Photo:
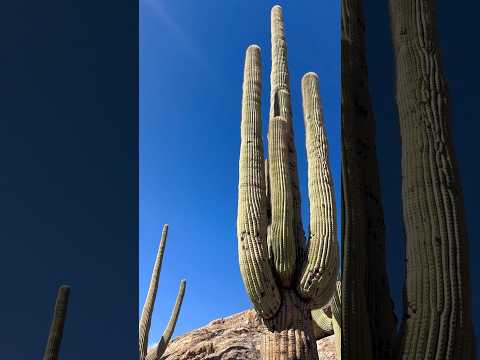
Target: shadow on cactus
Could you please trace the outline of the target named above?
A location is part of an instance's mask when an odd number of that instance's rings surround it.
[[[293,133],[287,53],[282,10],[280,6],[274,6],[271,11],[272,61],[269,126],[268,160],[264,159],[261,129],[261,69],[260,48],[255,45],[248,46],[245,59],[242,108],[237,231],[240,269],[246,290],[256,310],[270,331],[265,337],[260,349],[262,359],[309,359],[318,359],[312,320],[311,310],[325,305],[332,297],[336,285],[338,253],[336,222],[332,179],[328,162],[328,150],[318,86],[318,76],[313,73],[306,73],[302,80],[302,91],[308,163],[308,188],[310,204],[310,231],[306,245],[300,213],[299,183],[296,162],[296,152],[293,140]]]
[[[153,310],[157,292],[159,279],[168,230],[168,225],[164,225],[160,243],[155,262],[150,283],[148,292],[139,323],[139,360],[159,360],[165,351],[169,341],[173,333],[178,317],[183,300],[186,284],[186,280],[181,280],[179,289],[174,308],[166,328],[159,342],[153,347],[148,350],[148,340]]]

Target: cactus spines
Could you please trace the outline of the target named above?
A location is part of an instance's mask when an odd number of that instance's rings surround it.
[[[280,6],[272,8],[272,50],[271,97],[269,127],[268,161],[264,161],[261,131],[261,78],[260,49],[255,45],[250,46],[246,52],[243,87],[237,230],[240,270],[248,294],[255,308],[270,331],[266,334],[260,350],[262,359],[314,360],[318,357],[312,323],[311,310],[326,304],[334,293],[338,252],[336,239],[335,206],[333,199],[333,189],[328,161],[327,145],[318,90],[318,80],[316,74],[308,73],[302,82],[309,168],[309,193],[311,204],[311,232],[308,248],[305,250],[303,229],[300,216],[300,202],[293,133],[283,20]]]
[[[157,254],[146,300],[143,308],[139,325],[139,356],[140,360],[159,360],[163,354],[173,333],[178,317],[185,292],[186,280],[181,280],[179,290],[174,308],[166,328],[158,344],[154,347],[148,350],[148,337],[150,329],[152,316],[157,292],[161,268],[166,242],[168,231],[168,225],[164,224],[161,239]]]
[[[70,287],[65,285],[61,285],[58,291],[54,310],[54,314],[50,329],[46,347],[43,358],[43,360],[57,360],[62,339],[64,326],[68,307],[69,296],[70,292]]]
[[[402,0],[404,1],[390,1],[390,12],[395,54],[397,103],[402,144],[402,190],[403,212],[407,250],[404,332],[401,343],[400,359],[473,359],[473,353],[468,265],[465,224],[460,188],[450,131],[449,103],[436,36],[434,11],[435,1]]]

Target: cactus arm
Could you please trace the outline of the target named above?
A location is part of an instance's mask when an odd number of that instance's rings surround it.
[[[302,80],[302,90],[306,137],[306,142],[308,162],[308,184],[310,204],[310,231],[307,254],[302,270],[298,286],[299,294],[303,297],[315,300],[315,304],[325,305],[331,298],[335,288],[337,269],[338,253],[335,204],[333,194],[333,184],[328,161],[328,146],[324,126],[318,87],[318,76],[313,73],[307,73]]]
[[[279,5],[275,5],[271,11],[271,47],[272,59],[270,80],[271,82],[270,105],[270,118],[277,115],[282,117],[288,122],[288,157],[291,186],[291,192],[293,207],[293,231],[297,249],[296,251],[297,263],[300,264],[303,258],[304,246],[305,241],[301,216],[301,203],[295,144],[294,139],[293,124],[291,107],[290,92],[289,75],[287,59],[287,48],[282,9]]]
[[[68,307],[69,296],[70,292],[70,286],[62,285],[59,289],[57,295],[54,311],[53,321],[52,321],[45,351],[43,358],[43,360],[54,360],[58,359],[59,350],[63,335],[63,331]]]
[[[156,346],[149,350],[146,356],[146,360],[159,360],[165,351],[173,333],[176,325],[183,300],[186,286],[186,280],[181,280],[180,285],[175,304],[170,318],[166,328],[159,342]]]
[[[245,61],[242,106],[241,139],[239,170],[239,184],[237,230],[238,246],[240,269],[246,290],[256,310],[261,317],[268,318],[273,317],[281,305],[280,295],[269,263],[266,236],[267,230],[265,184],[265,175],[263,149],[263,143],[261,137],[261,111],[260,107],[261,91],[261,74],[260,47],[253,45],[247,49]]]
[[[271,184],[271,212],[272,218],[268,235],[268,243],[270,244],[273,257],[273,261],[278,278],[283,287],[289,287],[295,270],[296,252],[296,247],[292,225],[293,216],[292,209],[293,205],[291,191],[290,172],[288,166],[288,124],[284,117],[276,116],[270,119],[269,126],[269,173]]]
[[[139,344],[140,360],[145,359],[148,347],[148,337],[151,324],[151,320],[155,302],[158,287],[159,279],[163,257],[168,233],[168,226],[166,223],[163,227],[161,239],[158,250],[151,278],[146,300],[143,308],[139,325]]]

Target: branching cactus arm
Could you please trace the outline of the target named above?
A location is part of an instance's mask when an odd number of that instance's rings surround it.
[[[168,323],[166,328],[158,344],[147,352],[146,360],[159,360],[165,351],[173,333],[175,328],[176,323],[178,319],[179,314],[185,291],[186,281],[182,279],[179,289],[176,300],[175,305]]]
[[[330,299],[335,288],[337,269],[338,253],[335,204],[333,196],[333,186],[328,159],[328,148],[318,87],[318,76],[313,73],[307,73],[302,80],[302,89],[308,163],[308,184],[310,204],[310,230],[307,254],[300,277],[298,289],[301,296],[315,300],[316,304],[325,305]]]
[[[140,360],[158,360],[164,352],[174,330],[178,317],[183,300],[186,284],[185,280],[181,281],[179,290],[174,308],[166,329],[158,345],[148,351],[148,340],[152,317],[158,286],[161,268],[168,232],[168,225],[165,224],[162,231],[161,239],[157,254],[146,300],[142,312],[141,318],[139,324],[139,356]]]
[[[261,110],[260,106],[261,92],[261,68],[260,47],[253,45],[247,49],[245,61],[242,106],[241,139],[239,170],[239,192],[237,226],[238,249],[241,274],[248,294],[258,313],[265,318],[270,318],[275,315],[280,306],[281,301],[280,296],[269,262],[266,236],[267,228],[265,171],[264,167],[263,144],[261,136]]]
[[[63,285],[59,288],[56,300],[54,311],[54,316],[51,325],[44,355],[42,360],[57,360],[62,339],[64,326],[67,312],[70,290],[70,286]]]

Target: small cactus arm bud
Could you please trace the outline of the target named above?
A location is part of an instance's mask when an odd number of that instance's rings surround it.
[[[263,149],[263,144],[261,136],[261,111],[260,107],[261,93],[261,74],[260,47],[253,45],[246,50],[242,104],[241,141],[239,167],[239,184],[237,228],[239,263],[243,281],[248,294],[256,310],[262,317],[267,318],[274,316],[280,306],[281,301],[280,296],[269,261],[266,235],[267,231],[267,215],[265,175]]]
[[[70,286],[63,285],[59,288],[56,300],[54,311],[53,321],[52,321],[43,360],[57,360],[62,339],[64,326],[67,312],[70,290]]]

